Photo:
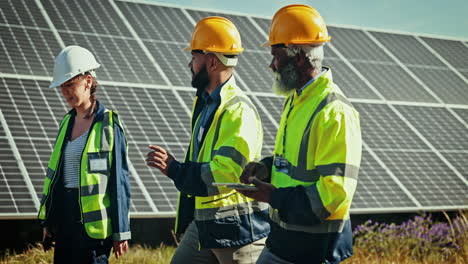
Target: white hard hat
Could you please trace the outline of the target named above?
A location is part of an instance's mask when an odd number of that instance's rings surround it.
[[[82,74],[86,72],[91,72],[92,76],[96,77],[94,70],[100,67],[100,64],[96,60],[93,54],[88,50],[82,47],[78,46],[68,46],[61,51],[57,56],[55,60],[54,70],[53,75],[53,79],[49,87],[49,88],[53,88],[58,87],[64,83],[77,75]]]

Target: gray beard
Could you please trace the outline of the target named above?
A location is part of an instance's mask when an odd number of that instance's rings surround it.
[[[298,72],[295,67],[291,62],[287,62],[289,63],[277,72],[273,72],[275,77],[272,85],[272,89],[275,94],[280,95],[285,95],[289,94],[293,90],[298,89],[299,81],[299,76]]]

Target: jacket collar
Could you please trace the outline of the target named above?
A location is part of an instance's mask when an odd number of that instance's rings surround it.
[[[309,82],[300,90],[302,90],[301,94],[297,93],[297,90],[290,94],[299,98],[313,96],[317,96],[321,94],[326,90],[329,85],[328,84],[333,82],[332,79],[332,73],[330,68],[323,67],[326,71],[316,78],[315,78],[313,82]],[[299,96],[299,95],[303,95],[304,96]]]
[[[97,100],[96,99],[96,103],[95,118],[93,118],[97,121],[102,119],[104,113],[106,108],[105,108],[103,104],[102,104]],[[71,117],[75,117],[76,115],[76,110],[73,108],[67,113],[73,116]]]

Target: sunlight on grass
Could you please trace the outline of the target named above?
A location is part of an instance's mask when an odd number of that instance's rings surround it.
[[[158,248],[153,248],[136,245],[131,247],[127,253],[116,261],[115,256],[111,256],[110,263],[115,264],[131,264],[135,263],[162,264],[169,263],[172,256],[176,248],[173,247],[162,245]],[[53,249],[44,254],[41,244],[36,245],[31,247],[22,254],[14,254],[14,252],[6,252],[5,256],[0,261],[0,263],[17,263],[34,264],[32,263],[44,264],[53,262]]]
[[[353,233],[354,241],[354,256],[344,261],[343,264],[438,264],[442,263],[465,264],[468,257],[468,211],[463,211],[451,220],[447,216],[448,222],[434,222],[430,214],[417,216],[399,225],[380,223],[369,221],[355,228]],[[127,254],[117,260],[112,256],[109,262],[114,264],[147,263],[156,263],[160,264],[169,263],[176,248],[161,244],[157,249],[138,245],[133,245]],[[39,243],[19,255],[7,250],[0,259],[0,263],[52,263],[53,251],[44,253]]]

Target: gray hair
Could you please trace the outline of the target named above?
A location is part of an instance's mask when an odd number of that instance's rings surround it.
[[[322,64],[322,62],[324,58],[324,52],[323,47],[324,45],[315,46],[311,45],[307,45],[291,44],[287,46],[286,51],[288,57],[292,57],[302,52],[305,54],[306,58],[308,58],[311,65],[314,69],[318,69],[321,70]]]

